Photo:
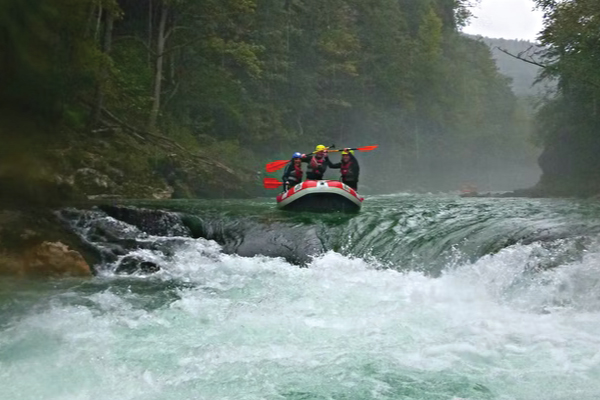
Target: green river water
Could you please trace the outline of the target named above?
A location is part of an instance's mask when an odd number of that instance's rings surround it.
[[[155,210],[153,214],[116,219],[114,209],[71,209],[59,211],[62,218],[106,257],[93,279],[40,281],[6,280],[0,281],[0,399],[146,400],[173,399],[233,400],[486,399],[599,399],[600,391],[600,204],[592,201],[518,199],[462,199],[452,196],[400,194],[367,198],[362,212],[356,215],[295,214],[276,211],[272,200],[129,202],[130,214],[141,208]],[[127,257],[154,263],[162,269],[154,274],[120,274],[117,266]]]

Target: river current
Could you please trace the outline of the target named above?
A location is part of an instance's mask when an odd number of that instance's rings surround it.
[[[478,399],[521,400],[598,399],[600,392],[600,203],[570,200],[504,199],[461,199],[454,196],[400,194],[367,198],[360,215],[289,213],[274,210],[273,200],[136,202],[115,206],[59,210],[58,214],[102,256],[94,279],[41,281],[3,280],[0,284],[0,399],[154,400],[165,399],[241,400]]]

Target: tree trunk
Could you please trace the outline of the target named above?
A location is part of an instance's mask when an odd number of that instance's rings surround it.
[[[416,118],[414,128],[414,151],[415,149],[414,157],[415,173],[413,176],[414,181],[421,186],[423,175],[421,159],[421,154],[420,131],[419,122]]]
[[[176,61],[175,62],[176,58],[177,55],[175,51],[171,51],[169,58],[169,81],[171,85],[175,86],[176,84],[176,75],[175,71],[176,71],[175,67]]]
[[[98,0],[98,12],[97,16],[96,25],[94,36],[94,40],[98,42],[98,38],[101,26],[101,22],[103,14],[102,0]]]
[[[89,38],[91,34],[93,23],[94,25],[94,17],[96,10],[97,6],[96,3],[91,3],[89,7],[89,12],[84,35],[87,38]]]
[[[156,123],[160,107],[162,84],[164,59],[165,41],[166,39],[165,32],[168,14],[168,7],[164,3],[162,7],[157,39],[154,85],[154,93],[152,106],[149,119],[148,127],[150,131],[154,131],[156,127]]]
[[[149,0],[148,19],[148,38],[147,45],[150,50],[152,48],[153,40],[153,19],[154,21],[153,14],[153,0]],[[152,55],[150,51],[148,51],[148,63],[150,69],[152,66]]]
[[[99,76],[99,81],[96,88],[96,99],[95,101],[92,119],[92,126],[96,126],[100,120],[104,98],[104,86],[109,76],[108,67],[103,64]],[[112,49],[112,38],[114,22],[114,14],[109,11],[106,14],[105,27],[103,43],[103,51],[107,58],[110,54]]]

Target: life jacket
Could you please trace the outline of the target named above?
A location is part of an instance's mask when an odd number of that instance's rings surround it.
[[[326,157],[322,157],[321,159],[317,159],[317,157],[313,156],[309,165],[310,170],[313,174],[322,175],[324,172],[322,166],[324,165]]]
[[[356,180],[356,177],[354,176],[354,172],[351,168],[352,164],[352,161],[350,161],[346,163],[341,163],[340,169],[342,178],[345,181],[352,181]]]
[[[300,182],[302,181],[303,173],[301,166],[298,166],[294,164],[294,165],[290,166],[293,168],[290,172],[287,178],[289,181]]]

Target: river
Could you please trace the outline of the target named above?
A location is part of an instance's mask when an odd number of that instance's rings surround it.
[[[0,284],[0,399],[141,399],[232,399],[347,400],[358,399],[597,399],[600,388],[600,204],[590,201],[526,199],[461,199],[454,196],[400,194],[368,197],[359,215],[294,214],[276,211],[272,200],[133,202],[121,207],[60,210],[60,217],[105,258],[94,279],[41,281],[3,280]],[[131,272],[144,263],[161,269],[157,273]],[[133,268],[124,273],[125,259]]]

